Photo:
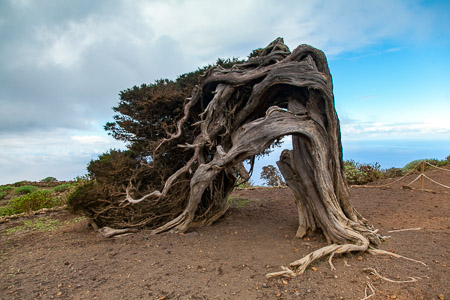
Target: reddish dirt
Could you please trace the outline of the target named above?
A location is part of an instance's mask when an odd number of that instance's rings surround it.
[[[200,228],[185,234],[163,234],[152,237],[146,229],[127,236],[105,239],[88,227],[86,220],[79,221],[64,211],[13,220],[0,225],[0,299],[7,299],[284,299],[362,299],[367,282],[375,287],[375,295],[369,299],[450,299],[449,277],[450,255],[450,224],[449,220],[450,196],[448,189],[426,182],[426,187],[434,192],[402,189],[400,185],[411,182],[418,174],[414,174],[389,188],[351,188],[352,201],[361,214],[383,234],[392,236],[380,248],[425,262],[427,266],[397,258],[359,253],[336,256],[333,261],[337,271],[332,271],[326,259],[313,263],[302,276],[289,280],[264,278],[265,273],[276,271],[314,250],[326,245],[325,240],[319,235],[300,240],[294,237],[297,225],[297,215],[293,196],[289,189],[262,188],[236,191],[232,195],[235,200],[236,205],[220,220],[210,227]],[[58,219],[62,225],[52,231],[7,233],[6,229],[18,226],[27,220],[36,218]],[[383,276],[396,280],[407,280],[410,276],[419,278],[415,283],[390,283],[365,272],[363,268],[374,268]],[[450,171],[427,171],[428,177],[450,186]],[[388,230],[418,228],[422,229],[389,233]]]

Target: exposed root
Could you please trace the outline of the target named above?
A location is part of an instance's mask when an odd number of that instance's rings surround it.
[[[336,269],[333,264],[332,260],[334,256],[335,253],[332,253],[329,258],[328,260],[330,267],[332,271],[336,271]]]
[[[266,274],[266,278],[271,278],[279,276],[288,276],[294,277],[303,274],[306,269],[312,262],[328,255],[331,255],[331,257],[335,254],[339,254],[351,252],[362,251],[362,252],[367,250],[369,245],[369,240],[357,232],[348,230],[347,233],[352,236],[360,240],[360,245],[350,244],[342,244],[344,245],[333,244],[319,249],[312,252],[306,256],[298,260],[291,263],[290,266],[291,270],[295,270],[296,271],[291,273],[286,271],[287,267],[281,267],[285,272],[277,272]],[[333,269],[335,269],[330,258],[329,262]]]
[[[394,253],[379,249],[371,249],[373,248],[369,249],[368,248],[367,252],[373,255],[387,255],[408,260],[418,263],[423,264],[421,265],[427,266],[424,262],[410,258]]]
[[[359,239],[361,243],[360,245],[350,244],[345,244],[341,245],[333,244],[319,249],[312,252],[306,256],[298,260],[291,263],[289,268],[282,266],[283,271],[270,273],[266,274],[266,278],[281,277],[295,277],[304,273],[306,269],[312,262],[328,255],[330,255],[328,261],[333,271],[336,270],[332,262],[332,259],[335,254],[339,254],[359,251],[364,252],[366,251],[373,255],[387,255],[412,261],[427,266],[424,262],[410,258],[397,254],[383,250],[370,248],[368,239],[356,232],[348,230],[350,235]],[[349,265],[345,262],[347,267]]]
[[[408,228],[406,229],[391,230],[387,232],[389,233],[399,232],[408,231],[417,231],[422,229],[420,228]]]
[[[293,278],[297,276],[296,273],[287,267],[283,266],[281,266],[282,271],[270,273],[265,275],[266,278],[268,279],[276,277],[282,277]]]
[[[375,289],[371,283],[369,282],[366,283],[365,292],[364,290],[365,297],[360,300],[365,300],[370,298],[375,295]],[[371,293],[372,294],[368,295],[368,289],[370,289]]]
[[[115,229],[108,227],[105,227],[98,229],[98,231],[103,237],[107,238],[119,235],[126,234],[134,232],[137,232],[137,229],[128,228],[124,229]]]
[[[159,227],[151,231],[151,235],[156,234],[170,230],[172,230],[178,226],[179,226],[185,222],[186,218],[186,213],[183,213],[177,217],[169,222],[168,222],[162,226]]]
[[[390,279],[381,275],[373,268],[365,268],[364,271],[368,272],[373,275],[374,275],[383,280],[393,283],[406,283],[417,282],[417,278],[415,277],[408,277],[410,278],[409,280],[399,281]]]

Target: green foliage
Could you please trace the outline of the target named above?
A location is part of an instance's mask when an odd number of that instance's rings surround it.
[[[14,189],[13,187],[9,186],[1,186],[0,188],[0,192],[8,192]]]
[[[244,189],[249,188],[255,186],[252,184],[254,183],[250,181],[247,181],[243,182],[238,182],[236,187],[240,189]]]
[[[58,180],[54,177],[47,177],[43,179],[42,178],[41,182],[49,183],[50,182],[55,182]]]
[[[78,176],[75,177],[73,181],[74,181],[76,185],[81,184],[83,184],[91,180],[90,176],[87,173],[86,175]]]
[[[47,190],[39,190],[22,196],[11,199],[7,206],[0,207],[0,216],[18,214],[18,213],[35,211],[44,208],[50,208],[60,206],[64,204],[64,199],[52,197],[52,193]]]
[[[19,187],[15,189],[14,193],[17,194],[28,194],[37,191],[37,187],[29,185],[25,185],[20,187]]]
[[[81,184],[77,185],[73,191],[68,195],[66,199],[67,205],[68,208],[71,213],[75,213],[84,206],[84,204],[88,198],[86,198],[92,196],[92,191],[96,188],[94,187],[98,185],[93,181],[88,181]]]
[[[254,50],[248,55],[248,58],[252,58],[256,57],[261,56],[262,52],[263,52],[263,48],[258,48]]]
[[[346,179],[348,184],[353,185],[361,185],[378,180],[378,179],[382,178],[383,174],[378,163],[368,164],[363,164],[356,162],[353,160],[348,160],[344,162]]]
[[[58,220],[54,219],[50,219],[43,217],[32,220],[25,220],[23,225],[10,228],[6,230],[6,233],[9,234],[20,232],[38,231],[43,232],[56,230],[61,224],[62,223]]]
[[[53,188],[53,192],[54,191],[58,193],[64,192],[69,190],[69,189],[73,187],[73,185],[69,183],[64,183],[66,184],[61,184]]]
[[[27,181],[23,180],[24,181],[19,181],[14,183],[13,185],[16,187],[19,187],[25,184],[26,184]]]
[[[0,207],[0,216],[8,216],[13,215],[19,213],[14,209],[15,208],[9,205],[7,205],[5,206]]]
[[[450,164],[450,160],[448,160],[449,156],[444,160],[432,159],[425,159],[415,160],[410,162],[403,167],[403,171],[406,173],[412,171],[412,170],[419,171],[421,170],[421,166],[420,161],[425,161],[424,169],[427,170],[431,168],[433,168],[428,164],[439,167],[446,166],[444,165]]]
[[[10,186],[1,186],[0,189],[0,200],[4,199],[4,198],[10,194],[10,193],[14,188]]]
[[[280,173],[277,168],[272,165],[263,166],[260,178],[263,179],[268,186],[275,186],[273,187],[280,186],[284,186],[285,184]]]
[[[400,177],[406,174],[402,168],[390,168],[385,170],[384,171],[383,178],[393,178]]]
[[[89,176],[101,183],[106,183],[106,182],[118,184],[124,184],[126,185],[133,172],[139,165],[139,161],[134,153],[129,150],[125,151],[113,149],[102,154],[96,159],[90,161],[87,168]]]

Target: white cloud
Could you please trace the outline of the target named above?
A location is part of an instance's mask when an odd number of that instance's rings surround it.
[[[183,1],[179,0],[125,1],[91,1],[62,4],[57,1],[14,0],[0,3],[0,36],[2,36],[0,66],[0,164],[0,182],[27,179],[40,179],[50,175],[49,170],[82,170],[77,174],[67,171],[66,177],[80,175],[91,157],[122,144],[97,132],[113,113],[110,108],[118,103],[117,93],[121,90],[160,78],[171,78],[213,61],[218,57],[244,56],[257,47],[263,47],[276,37],[282,36],[291,48],[305,42],[324,50],[329,58],[350,51],[360,51],[372,45],[395,40],[394,47],[403,47],[402,43],[419,35],[427,36],[433,29],[435,15],[419,3],[386,0],[372,1],[345,0],[341,1],[303,1],[241,0],[219,1],[201,0]],[[425,134],[448,135],[449,129],[444,118],[406,125],[368,122],[343,122],[343,134],[360,137]],[[372,48],[371,53],[380,51]]]
[[[261,47],[277,36],[283,36],[289,44],[296,46],[301,43],[309,43],[326,51],[328,55],[336,55],[343,52],[356,50],[390,39],[409,39],[414,37],[417,32],[423,33],[423,28],[430,28],[428,19],[432,18],[423,7],[420,13],[417,5],[401,1],[281,1],[237,0],[222,2],[204,0],[190,1],[171,0],[167,1],[157,0],[155,1],[141,1],[138,7],[146,25],[155,32],[156,36],[168,36],[179,43],[187,52],[208,55],[222,52],[236,45],[243,44]],[[405,37],[406,32],[410,33]]]
[[[105,137],[103,136],[99,136],[91,135],[89,136],[72,136],[71,139],[79,143],[84,144],[106,144],[110,143],[110,138]]]
[[[55,130],[55,131],[36,133],[18,136],[10,135],[0,135],[0,184],[11,183],[22,180],[39,180],[48,176],[53,176],[62,180],[69,180],[86,173],[86,166],[91,159],[95,158],[100,154],[112,148],[124,148],[123,143],[117,141],[103,133],[98,133],[98,135],[82,136],[66,130]]]
[[[363,121],[359,121],[344,119],[341,123],[341,130],[343,138],[350,140],[354,140],[372,138],[382,139],[401,138],[429,139],[432,138],[450,138],[450,123],[444,120],[437,119],[420,122],[390,123]]]
[[[100,42],[98,36],[92,31],[93,21],[89,21],[84,23],[69,22],[65,31],[57,32],[61,30],[53,31],[48,28],[40,28],[37,33],[38,39],[46,46],[42,50],[41,58],[38,62],[39,65],[47,66],[49,64],[53,64],[57,66],[68,68],[72,67],[78,63],[85,52],[96,42]]]

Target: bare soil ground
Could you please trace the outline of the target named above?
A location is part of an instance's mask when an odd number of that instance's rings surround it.
[[[375,287],[375,295],[369,299],[450,299],[449,269],[450,263],[450,197],[449,190],[426,181],[426,187],[434,192],[402,189],[402,185],[415,179],[416,173],[389,188],[351,188],[353,205],[383,234],[392,236],[380,248],[425,262],[427,266],[397,258],[357,253],[337,256],[333,260],[337,271],[332,271],[326,259],[316,262],[303,275],[293,279],[265,279],[265,273],[276,271],[314,250],[326,245],[324,238],[317,234],[301,240],[294,237],[297,227],[297,218],[294,198],[289,189],[261,188],[235,191],[232,196],[234,205],[226,215],[212,226],[197,229],[185,234],[163,234],[152,237],[146,229],[127,236],[105,239],[88,227],[87,221],[62,211],[16,219],[0,224],[0,299],[271,299],[362,299],[367,282]],[[394,280],[408,280],[410,276],[418,279],[414,283],[390,283],[366,272],[364,268],[375,268],[381,275]],[[427,172],[428,177],[450,186],[450,172],[433,170]],[[18,230],[26,222],[44,231]],[[387,233],[393,229],[420,228],[421,229]],[[36,225],[48,222],[56,219],[49,228]]]

